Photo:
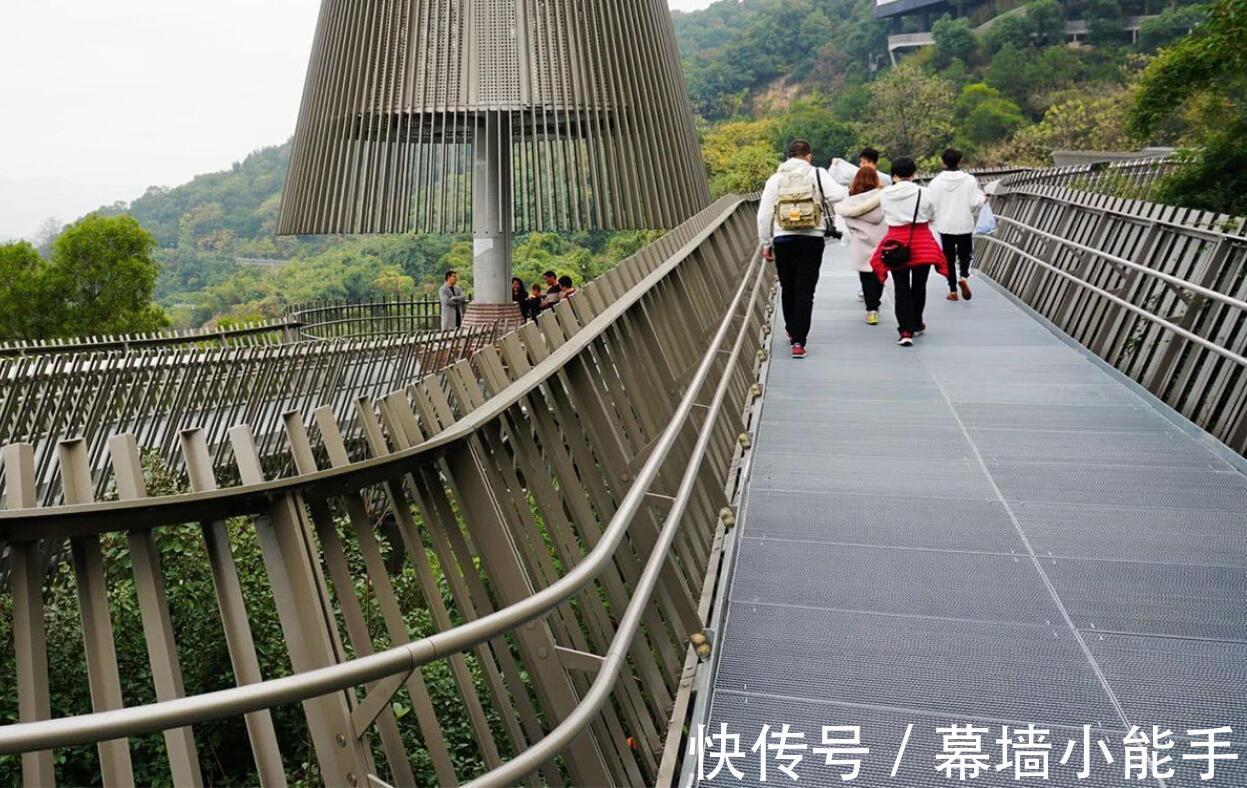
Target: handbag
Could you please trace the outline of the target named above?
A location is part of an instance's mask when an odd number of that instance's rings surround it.
[[[885,239],[880,248],[880,257],[886,268],[890,270],[897,270],[907,267],[911,259],[912,253],[910,246],[912,242],[921,200],[921,191],[916,198],[914,213],[910,226],[910,232],[907,242],[903,243],[895,239]]]

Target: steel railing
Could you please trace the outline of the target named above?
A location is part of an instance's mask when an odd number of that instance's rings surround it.
[[[1000,225],[995,236],[980,236],[978,253],[982,270],[1069,335],[1240,454],[1247,451],[1247,333],[1241,329],[1247,324],[1247,237],[1217,228],[1228,223],[1209,221],[1210,215],[1186,216],[1183,209],[1136,202],[1110,204],[1024,186],[1004,190],[992,200]]]
[[[440,330],[440,302],[435,298],[398,299],[363,302],[331,301],[293,305],[286,310],[287,319],[299,325],[298,338],[321,340],[407,334]]]
[[[275,344],[291,341],[300,325],[295,320],[285,319],[263,322],[254,322],[228,328],[205,328],[116,335],[107,335],[30,341],[0,342],[0,358],[110,351],[126,351],[148,348],[178,346],[221,347]]]
[[[284,411],[297,410],[307,416],[319,405],[332,405],[338,415],[348,414],[355,397],[381,395],[463,357],[495,337],[492,326],[451,332],[432,332],[410,336],[219,347],[140,348],[0,358],[0,445],[25,441],[36,446],[35,466],[42,503],[49,504],[59,501],[54,448],[58,439],[85,437],[97,493],[102,494],[111,482],[105,461],[109,435],[133,431],[142,445],[170,463],[178,458],[178,434],[187,427],[203,427],[218,467],[228,455],[226,432],[234,423],[245,422],[257,425],[261,454],[269,458],[280,448],[281,432],[270,428]]]
[[[0,512],[0,538],[13,550],[20,723],[0,728],[0,753],[22,752],[27,783],[51,778],[50,749],[97,741],[105,784],[122,784],[133,776],[127,737],[162,730],[175,783],[202,780],[192,725],[225,716],[246,715],[259,783],[282,784],[290,742],[276,737],[271,708],[300,701],[322,777],[327,784],[350,785],[382,779],[411,784],[414,736],[438,783],[510,784],[536,774],[550,784],[638,784],[654,779],[669,719],[678,718],[676,686],[696,654],[689,641],[702,630],[697,601],[724,525],[725,489],[741,450],[742,417],[753,391],[769,297],[768,274],[755,250],[752,202],[726,197],[551,311],[455,366],[383,397],[358,401],[354,424],[368,445],[368,458],[351,462],[339,417],[328,407],[282,420],[296,476],[268,479],[248,425],[235,426],[229,436],[241,486],[219,489],[200,429],[180,436],[192,492],[147,499],[134,435],[114,435],[108,444],[120,501],[94,502],[82,441],[62,441],[58,450],[67,506],[34,508],[32,446],[7,448],[9,511]],[[201,525],[238,687],[208,694],[183,687],[157,548],[163,532],[186,522]],[[34,559],[41,541],[71,539],[94,713],[49,707],[41,586]],[[126,534],[158,703],[122,709],[100,538]],[[263,679],[224,527],[226,520],[255,531],[295,675]],[[436,662],[448,665],[470,738],[448,742],[421,669]],[[419,588],[417,610],[399,605],[399,583]],[[397,692],[416,712],[398,720],[391,703]],[[480,766],[465,774],[459,758],[470,747]],[[421,614],[433,620],[434,632],[412,631]],[[391,566],[385,543],[403,557],[403,571]],[[362,556],[363,577],[354,576],[348,554]],[[376,604],[381,620],[369,623],[363,605]]]

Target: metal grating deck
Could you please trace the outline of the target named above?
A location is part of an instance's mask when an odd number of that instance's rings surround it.
[[[971,302],[946,302],[944,281],[932,276],[926,320],[931,330],[911,349],[898,348],[888,299],[878,327],[865,326],[855,278],[838,247],[823,269],[807,360],[789,359],[780,317],[718,641],[706,724],[740,735],[739,780],[724,769],[709,785],[761,784],[758,754],[749,752],[764,725],[802,731],[809,747],[819,746],[822,725],[859,725],[869,753],[855,782],[808,749],[796,769],[800,784],[921,787],[959,784],[936,771],[937,727],[968,723],[988,727],[983,750],[1000,763],[999,726],[1039,725],[1051,729],[1050,785],[1247,786],[1247,477],[980,277]],[[1124,780],[1121,738],[1135,725],[1168,727],[1175,732],[1174,779]],[[1187,728],[1231,726],[1235,762],[1219,762],[1215,781],[1199,780],[1200,764],[1181,762]],[[1083,725],[1091,725],[1118,759],[1109,766],[1097,752],[1089,779],[1077,779],[1078,764],[1057,764],[1068,739],[1081,738]],[[996,786],[1043,782],[993,770],[966,783]],[[766,784],[794,784],[771,757]],[[913,731],[896,777],[890,773],[907,726]]]

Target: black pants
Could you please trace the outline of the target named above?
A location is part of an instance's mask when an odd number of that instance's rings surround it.
[[[973,234],[941,234],[942,245],[948,268],[947,278],[950,292],[956,292],[959,267],[961,278],[969,277],[973,254]]]
[[[859,278],[862,292],[864,296],[866,311],[871,312],[879,310],[882,296],[884,291],[884,284],[880,282],[874,272],[859,272]]]
[[[927,264],[911,268],[890,271],[894,286],[894,294],[895,310],[898,322],[898,333],[912,335],[924,328],[923,315],[926,299],[928,277],[932,266]]]
[[[814,297],[819,277],[825,242],[824,238],[812,236],[780,236],[773,241],[773,248],[776,266],[781,286],[781,305],[787,331],[794,343],[805,344],[809,334]]]

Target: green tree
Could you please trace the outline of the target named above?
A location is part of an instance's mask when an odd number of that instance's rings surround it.
[[[1125,15],[1119,0],[1085,0],[1083,12],[1083,16],[1087,24],[1088,32],[1088,40],[1092,43],[1100,46],[1109,45],[1120,42],[1122,38],[1122,30],[1125,20]]]
[[[1019,50],[1031,47],[1036,39],[1035,21],[1023,13],[1015,13],[995,20],[987,30],[985,34],[985,41],[989,52],[994,55],[1006,47],[1012,47]]]
[[[380,272],[375,281],[376,287],[388,298],[398,298],[411,295],[415,287],[414,279],[402,273],[401,269],[394,267],[387,267]]]
[[[92,215],[65,229],[52,245],[51,259],[45,261],[31,245],[22,243],[0,247],[0,338],[26,341],[46,338],[144,332],[167,326],[167,317],[151,300],[159,266],[152,257],[154,239],[131,218]]]
[[[1025,5],[1025,15],[1030,24],[1034,44],[1041,47],[1050,47],[1065,44],[1065,29],[1066,19],[1064,9],[1059,0],[1033,0]]]
[[[1187,167],[1162,182],[1159,193],[1163,198],[1183,205],[1239,215],[1247,215],[1247,64],[1247,4],[1241,0],[1219,0],[1211,6],[1207,19],[1190,35],[1160,53],[1142,73],[1129,120],[1130,130],[1140,138],[1147,138],[1186,108],[1198,105],[1204,118],[1188,135]]]
[[[837,120],[833,112],[827,108],[821,97],[815,96],[808,99],[794,102],[786,113],[773,124],[770,136],[772,147],[777,154],[782,153],[791,140],[799,138],[810,141],[816,161],[827,161],[832,158],[845,156],[856,141],[856,131],[848,124]]]
[[[978,43],[972,31],[968,20],[964,18],[954,19],[949,14],[945,14],[932,25],[932,33],[937,50],[946,63],[955,58],[964,61],[969,61],[975,53]]]
[[[1047,166],[1051,164],[1050,153],[1055,150],[1121,150],[1130,145],[1124,122],[1128,99],[1128,93],[1120,88],[1114,91],[1105,91],[1094,97],[1081,96],[1058,103],[1048,109],[1040,123],[1021,129],[1000,149],[995,152],[995,159],[1011,163]]]
[[[906,155],[919,159],[928,158],[935,155],[949,143],[954,133],[954,108],[956,92],[952,84],[939,77],[929,75],[910,60],[890,70],[875,84],[874,101],[859,128],[859,136],[875,140],[890,159]]]
[[[143,332],[155,330],[168,325],[167,317],[151,300],[160,266],[152,256],[156,245],[155,239],[132,218],[91,215],[65,229],[53,246],[53,256],[48,271],[54,290],[65,301],[66,315],[61,334],[70,336]]]
[[[985,82],[1016,103],[1025,104],[1034,86],[1034,73],[1029,69],[1034,60],[1033,51],[1020,49],[1011,43],[1007,43],[996,53],[985,73]]]
[[[49,287],[50,281],[45,274],[47,266],[36,248],[27,242],[0,245],[0,340],[30,341],[59,335],[61,304]]]
[[[746,193],[760,189],[768,176],[774,172],[779,160],[779,154],[773,141],[774,120],[736,121],[721,124],[705,134],[702,147],[713,197],[731,193]]]
[[[1003,139],[1026,124],[1026,119],[1019,106],[1002,96],[998,91],[984,83],[976,83],[963,88],[956,102],[956,111],[958,120],[959,140],[964,139],[973,149]]]
[[[1198,4],[1165,9],[1157,16],[1143,21],[1140,28],[1139,45],[1145,52],[1155,52],[1162,47],[1170,45],[1187,35],[1206,17],[1209,11],[1209,6],[1205,4]]]

